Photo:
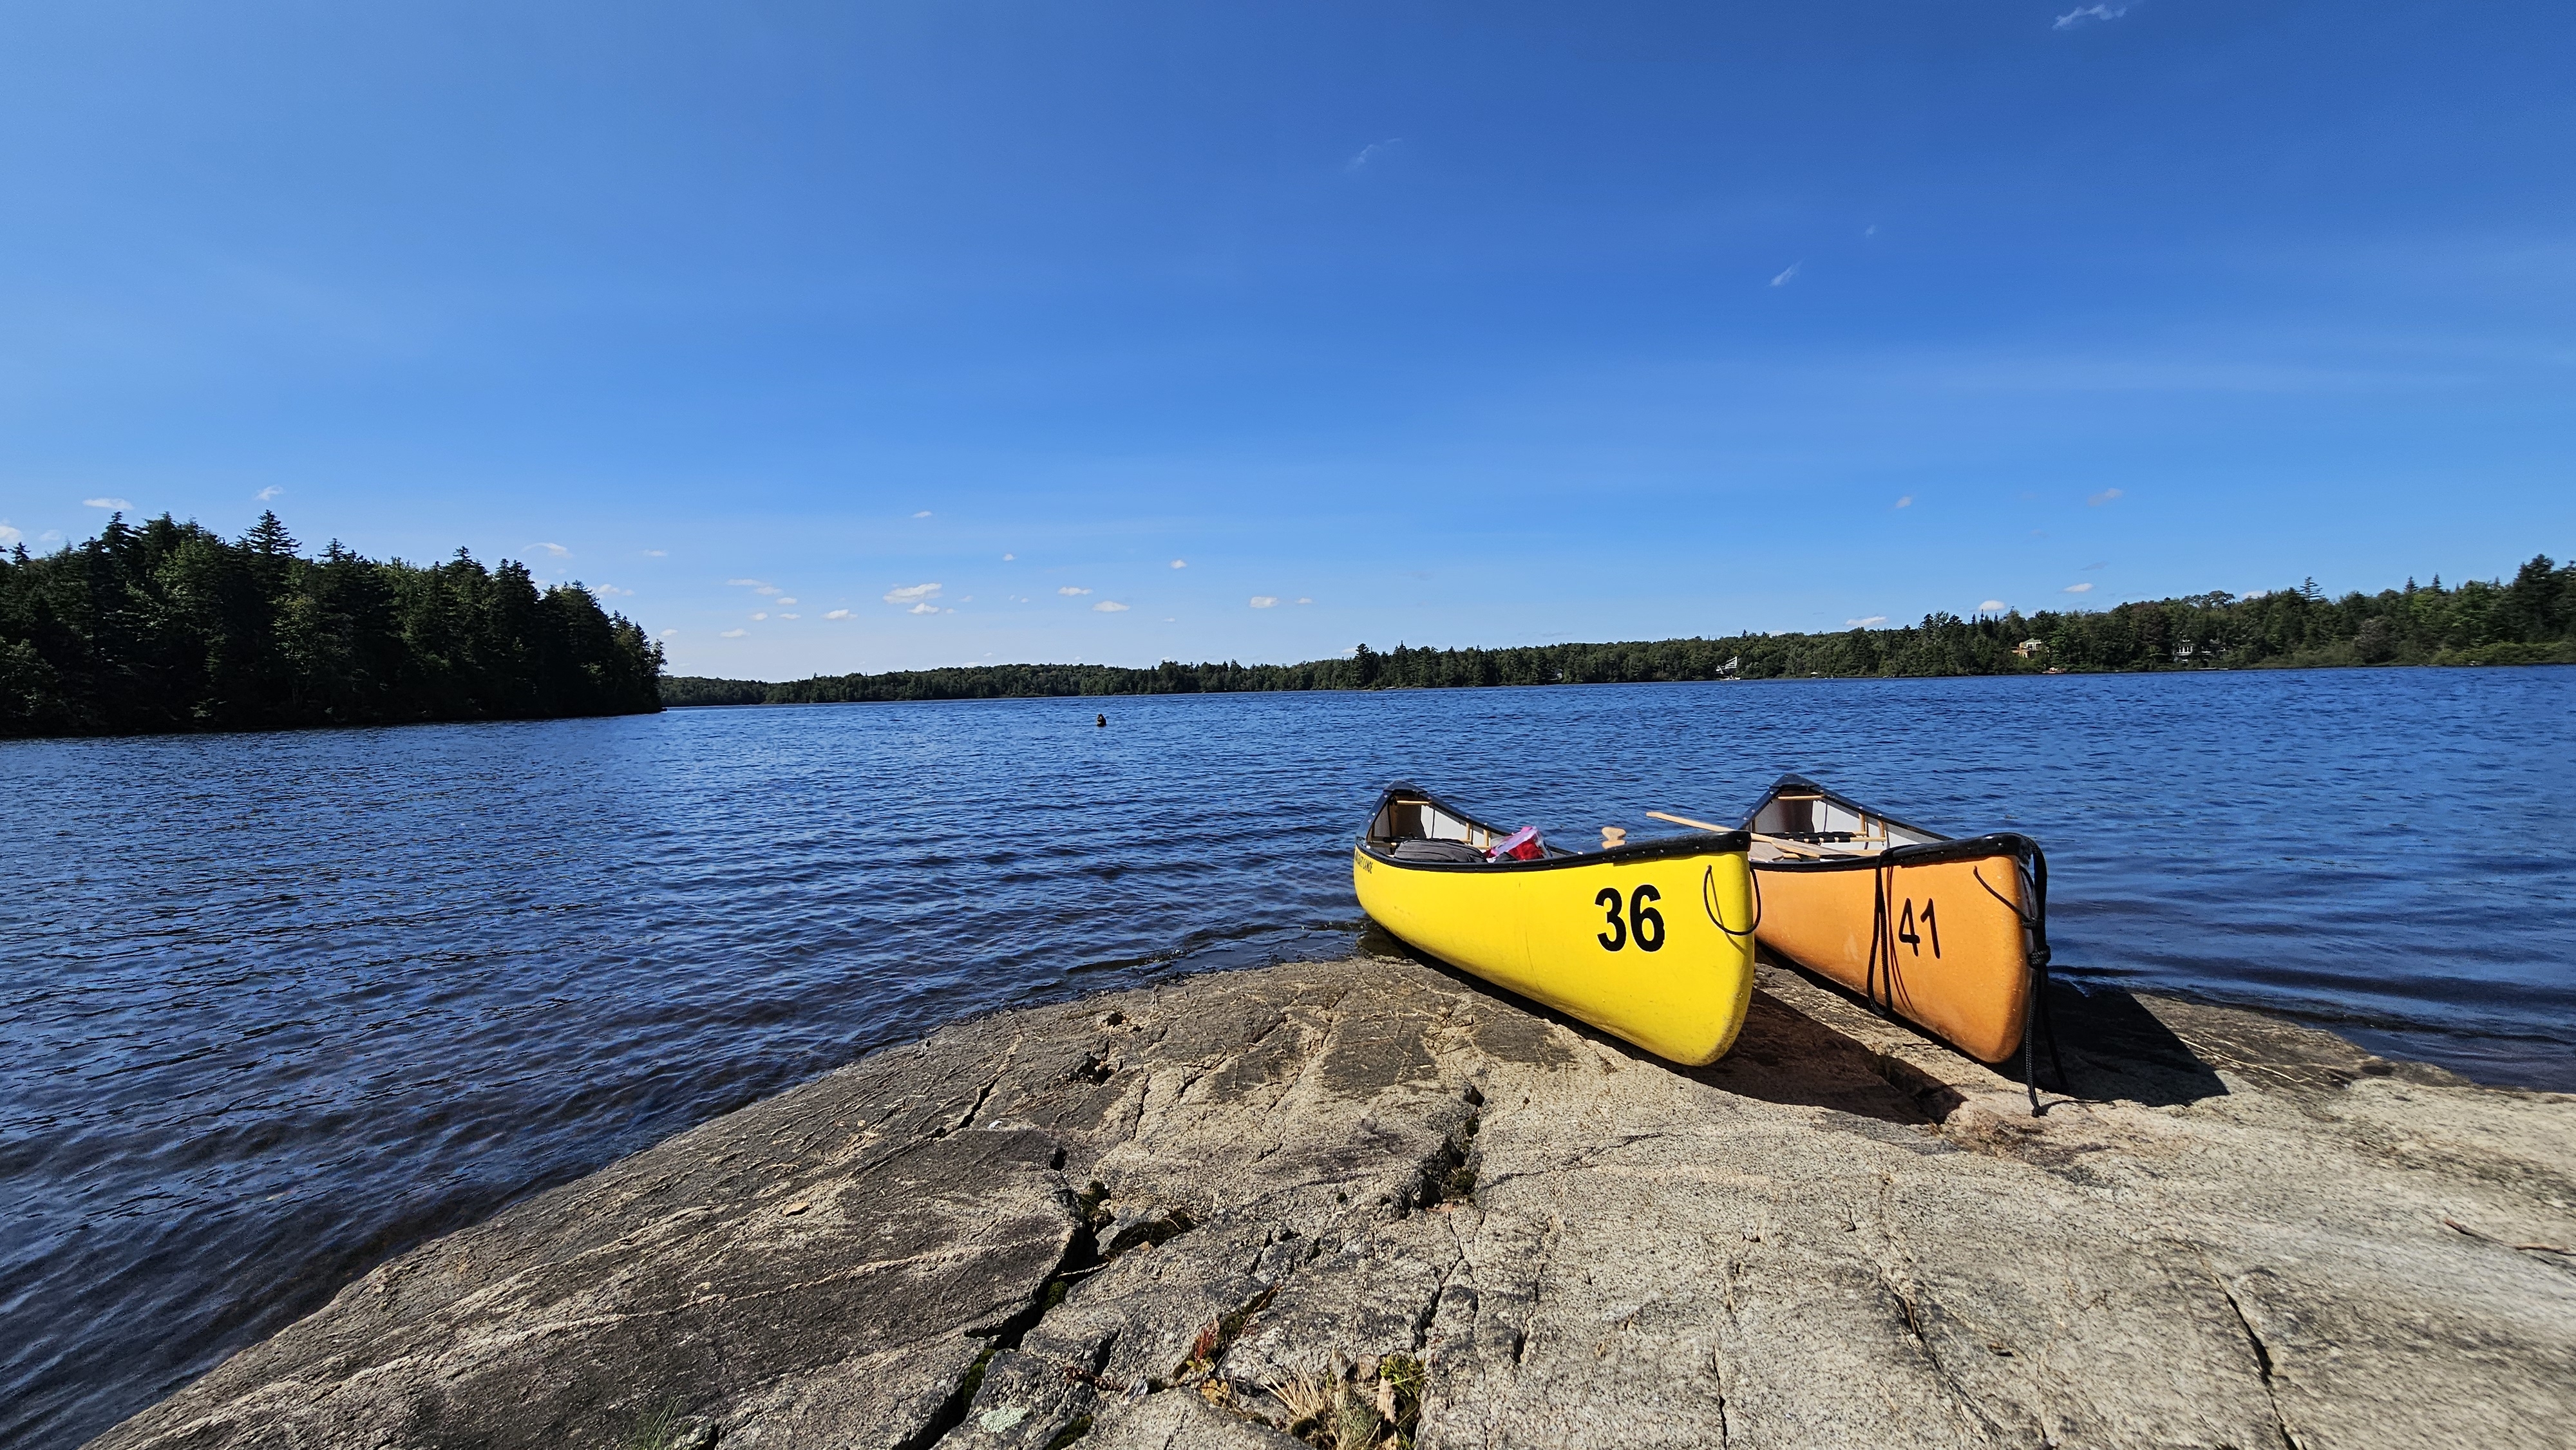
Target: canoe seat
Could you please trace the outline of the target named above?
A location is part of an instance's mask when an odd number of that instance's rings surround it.
[[[1408,839],[1395,842],[1389,849],[1389,854],[1398,861],[1452,864],[1482,863],[1486,860],[1484,853],[1462,842],[1448,840]]]

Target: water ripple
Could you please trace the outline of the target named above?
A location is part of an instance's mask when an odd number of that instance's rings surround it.
[[[1347,884],[1346,840],[1379,784],[1402,775],[1576,839],[1654,808],[1725,818],[1790,768],[1934,826],[2029,831],[2050,848],[2058,955],[2073,973],[2290,1011],[2490,1079],[2576,1088],[2575,870],[2565,764],[2576,756],[2576,670],[2532,669],[1700,685],[1105,701],[1042,701],[675,712],[658,718],[7,745],[0,911],[0,1189],[18,1211],[0,1224],[0,1443],[75,1443],[294,1317],[383,1256],[869,1050],[975,1012],[1193,970],[1347,951],[1362,925]]]

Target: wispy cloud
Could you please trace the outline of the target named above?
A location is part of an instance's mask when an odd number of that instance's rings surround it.
[[[2081,594],[2088,593],[2093,590],[2095,586],[2092,582],[2086,581],[2067,586],[2061,591],[2070,594]]]
[[[793,612],[786,612],[777,616],[783,620],[797,620],[801,619],[801,615]]]
[[[2088,506],[2099,507],[2104,506],[2122,497],[2124,492],[2117,488],[2110,488],[2087,496]]]
[[[1894,505],[1894,509],[1904,509],[1910,507],[1914,500],[1911,494],[1899,497]]]
[[[1060,587],[1057,591],[1060,596],[1071,597],[1086,595],[1094,592],[1088,588],[1068,585]]]
[[[1300,597],[1294,603],[1301,606],[1310,605],[1314,602],[1311,598],[1305,597]]]
[[[641,552],[644,558],[660,558],[667,557],[667,551],[656,549],[648,549]]]
[[[82,500],[85,507],[113,510],[123,510],[130,509],[134,506],[126,499],[112,497],[101,497]]]
[[[282,495],[286,491],[280,486],[271,485],[263,488],[254,495],[255,501],[268,502]]]
[[[2096,3],[2056,17],[2053,29],[2065,30],[2090,22],[2107,22],[2124,16],[2129,7],[2125,4],[2115,5]]]
[[[750,618],[755,621],[765,621],[769,618],[769,614],[764,611],[751,613]]]
[[[1252,596],[1249,601],[1249,607],[1256,609],[1266,609],[1274,607],[1280,602],[1276,596]]]
[[[1374,160],[1382,157],[1393,147],[1401,143],[1402,138],[1387,138],[1364,146],[1346,162],[1345,171],[1356,172],[1363,170]]]
[[[1981,602],[1978,607],[1978,613],[1998,613],[2007,612],[2009,607],[2005,601],[1990,599]]]
[[[611,585],[602,584],[591,587],[593,592],[600,595],[614,596],[633,597],[634,591]]]
[[[7,547],[22,543],[24,536],[21,531],[0,520],[0,547]]]
[[[571,552],[568,548],[557,543],[541,542],[535,546],[548,552],[552,557],[560,559],[569,557]]]
[[[827,612],[823,617],[827,620],[846,620],[854,617],[853,612],[844,608]]]
[[[928,510],[921,510],[914,513],[911,517],[918,519],[929,518],[933,516],[932,512]]]
[[[1798,275],[1803,266],[1803,260],[1794,263],[1770,279],[1769,285],[1774,288],[1783,287]]]
[[[1887,616],[1881,615],[1875,615],[1857,618],[1850,618],[1845,621],[1847,627],[1858,628],[1868,628],[1878,626],[1887,623]]]
[[[1095,612],[1126,612],[1131,606],[1112,600],[1103,600],[1091,606]]]
[[[732,639],[745,637],[749,631],[741,628],[721,631],[719,638]]]
[[[936,614],[941,612],[940,606],[925,602],[913,604],[907,612],[916,615],[923,615]]]
[[[932,582],[915,585],[896,587],[885,594],[882,599],[889,604],[909,604],[934,598],[939,595],[943,587],[941,583]]]
[[[779,597],[774,602],[780,607],[793,606],[799,602],[793,597]]]
[[[1006,552],[1002,557],[1002,562],[1010,562],[1015,561],[1015,554]]]
[[[736,578],[725,581],[728,587],[747,587],[758,588],[765,587],[762,581],[752,578]]]
[[[1185,560],[1176,558],[1170,561],[1170,567],[1174,569],[1182,569],[1188,567]]]
[[[659,638],[666,640],[676,638],[680,632],[677,628],[669,628],[660,632]]]

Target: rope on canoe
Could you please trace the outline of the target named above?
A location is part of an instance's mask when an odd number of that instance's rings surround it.
[[[2022,1049],[2026,1086],[2034,1117],[2042,1116],[2035,1074],[2035,1035],[2046,1034],[2052,1065],[2062,1094],[2069,1090],[2053,1027],[2048,1000],[2050,953],[2044,929],[2047,870],[2044,854],[2033,845],[2027,861],[2017,862],[2017,872],[2029,883],[2036,907],[2026,912],[1984,880],[1979,870],[1972,866],[1972,876],[1980,886],[2015,915],[2024,925],[2028,964],[2032,979],[2033,1007],[2025,1016]]]
[[[1714,882],[1714,868],[1712,864],[1704,870],[1703,891],[1703,906],[1712,921],[1723,933],[1739,939],[1752,937],[1757,932],[1762,916],[1762,898],[1760,884],[1760,873],[1747,869],[1753,900],[1753,919],[1746,929],[1740,932],[1726,925],[1717,909]]]

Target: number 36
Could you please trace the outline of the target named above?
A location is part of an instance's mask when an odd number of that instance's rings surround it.
[[[1609,929],[1596,937],[1604,949],[1615,952],[1625,948],[1632,933],[1639,949],[1648,952],[1658,951],[1665,941],[1664,922],[1660,912],[1647,903],[1661,900],[1659,891],[1652,884],[1640,884],[1626,901],[1616,887],[1605,887],[1593,898],[1596,905],[1605,907]]]

